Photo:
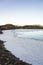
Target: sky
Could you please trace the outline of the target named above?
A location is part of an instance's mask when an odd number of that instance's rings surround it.
[[[21,25],[34,25],[35,24],[39,25],[43,25],[43,0],[0,0],[0,25],[7,24]]]

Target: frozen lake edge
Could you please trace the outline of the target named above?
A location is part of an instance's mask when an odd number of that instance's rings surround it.
[[[0,38],[1,39],[5,41],[6,40],[8,42],[5,43],[5,47],[18,57],[22,60],[32,64],[33,65],[43,65],[43,53],[42,55],[43,51],[42,48],[43,50],[43,41],[38,41],[40,40],[35,41],[37,40],[23,38],[17,37],[15,36],[14,38],[14,31],[12,30],[8,31],[10,30],[8,30],[3,32],[5,33],[1,35]],[[10,43],[10,44],[9,45],[9,43]],[[9,49],[9,47],[10,47],[10,48]]]

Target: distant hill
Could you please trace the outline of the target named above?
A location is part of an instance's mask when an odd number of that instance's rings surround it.
[[[2,25],[0,26],[0,30],[4,30],[13,29],[43,29],[43,26],[37,25],[30,25],[20,26],[9,24],[5,24],[7,25]]]

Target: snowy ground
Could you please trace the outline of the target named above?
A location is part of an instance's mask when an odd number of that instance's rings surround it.
[[[5,32],[1,35],[0,36],[0,40],[2,40],[6,41],[5,46],[8,50],[9,50],[16,56],[20,58],[20,59],[32,64],[33,65],[43,65],[43,41],[33,40],[34,39],[23,38],[17,37],[13,34],[15,34],[13,30],[8,30],[6,31],[2,31]]]

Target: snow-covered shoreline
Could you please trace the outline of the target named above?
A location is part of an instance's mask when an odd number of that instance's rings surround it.
[[[38,41],[37,39],[37,41],[32,39],[20,38],[19,38],[15,36],[14,38],[14,34],[11,29],[10,31],[8,30],[3,32],[5,33],[1,35],[0,34],[0,39],[8,42],[5,43],[5,47],[9,50],[15,55],[21,59],[21,60],[25,61],[34,65],[43,65],[43,49],[42,51],[43,47],[43,41]]]

